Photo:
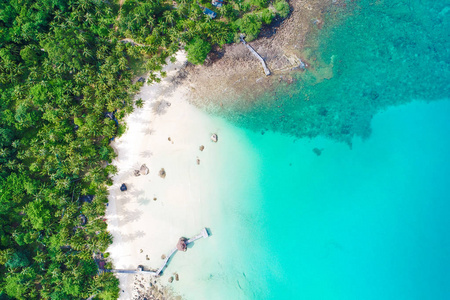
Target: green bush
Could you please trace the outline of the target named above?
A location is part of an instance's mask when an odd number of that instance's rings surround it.
[[[228,19],[228,20],[233,22],[234,21],[239,17],[239,12],[235,10],[233,6],[229,4],[225,4],[227,5],[223,5],[220,9],[221,14]]]
[[[265,24],[269,24],[271,23],[274,16],[274,13],[269,9],[264,9],[261,13],[260,17],[261,17],[262,22]]]
[[[247,14],[242,18],[236,21],[235,23],[241,32],[245,33],[246,35],[246,41],[251,41],[255,39],[256,39],[259,34],[262,24],[260,19],[257,15],[253,14]]]
[[[288,3],[284,0],[279,0],[275,2],[274,6],[277,11],[279,16],[283,18],[287,17],[289,15],[290,11],[290,7]]]
[[[27,257],[24,253],[20,252],[16,252],[14,253],[13,253],[10,259],[6,262],[5,266],[10,268],[14,268],[25,267],[29,265],[29,261]]]
[[[251,5],[255,6],[259,8],[266,8],[268,4],[268,0],[250,0]]]
[[[210,43],[198,37],[195,37],[191,42],[187,44],[185,48],[187,52],[187,57],[190,62],[194,64],[203,64],[206,58],[208,53],[210,52],[212,48]]]
[[[74,117],[74,124],[79,126],[81,127],[84,123],[82,119],[77,117]]]

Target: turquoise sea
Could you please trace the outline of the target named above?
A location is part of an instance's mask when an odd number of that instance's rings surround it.
[[[327,14],[331,25],[312,35],[319,42],[309,53],[323,64],[301,75],[295,84],[280,87],[276,92],[270,93],[250,110],[240,111],[235,107],[224,114],[219,130],[222,146],[218,175],[222,182],[212,197],[221,212],[210,226],[213,235],[193,252],[192,256],[200,256],[198,269],[190,275],[189,286],[174,289],[190,299],[450,299],[450,2],[446,1],[348,1],[348,6],[338,18],[332,9]],[[332,68],[333,77],[318,79],[321,68]]]

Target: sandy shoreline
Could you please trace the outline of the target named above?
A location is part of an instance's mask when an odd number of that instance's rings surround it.
[[[205,114],[186,102],[187,87],[173,82],[178,70],[185,65],[186,59],[184,52],[179,52],[175,63],[168,65],[164,68],[168,75],[161,83],[143,87],[136,97],[144,99],[144,108],[138,108],[126,118],[127,132],[112,143],[119,156],[113,163],[118,169],[118,174],[113,177],[114,184],[110,188],[109,205],[107,211],[108,228],[114,238],[114,243],[107,249],[116,269],[136,269],[137,265],[142,265],[147,269],[158,269],[163,261],[161,257],[174,247],[181,236],[191,237],[199,233],[202,228],[208,226],[208,220],[215,212],[204,213],[205,204],[208,187],[205,180],[210,172],[214,172],[214,151],[220,144],[211,142],[210,135],[218,129]],[[120,275],[121,299],[137,298],[132,293],[133,275]],[[134,176],[134,170],[139,169],[142,164],[146,164],[150,171],[148,175]],[[165,285],[174,271],[169,267],[161,279]],[[164,179],[158,175],[161,168],[165,169],[167,175]],[[120,192],[120,186],[123,182],[128,186],[128,191]],[[204,152],[198,149],[201,145],[205,146]],[[201,190],[202,196],[197,193]]]
[[[193,237],[204,227],[208,227],[222,217],[221,210],[208,200],[216,195],[217,183],[213,179],[224,155],[229,155],[221,144],[221,122],[209,116],[188,102],[204,107],[216,96],[220,99],[248,91],[265,90],[287,69],[294,68],[299,59],[291,59],[281,63],[278,58],[300,57],[301,44],[310,26],[300,28],[297,35],[292,36],[293,28],[311,20],[313,16],[319,17],[323,8],[330,1],[317,1],[306,10],[304,0],[291,1],[294,11],[291,16],[277,31],[277,35],[262,38],[251,43],[265,57],[271,70],[276,72],[274,76],[265,77],[259,66],[240,44],[226,46],[225,56],[212,64],[188,69],[188,77],[180,81],[180,77],[186,74],[186,55],[182,52],[178,53],[176,62],[163,67],[168,76],[157,84],[143,86],[136,97],[144,100],[144,108],[138,108],[125,119],[127,132],[111,144],[119,155],[113,163],[119,170],[113,178],[114,185],[109,188],[109,204],[106,215],[109,229],[115,240],[108,250],[115,268],[134,270],[139,265],[152,270],[159,268],[162,262],[161,256],[171,250],[181,236]],[[139,299],[132,285],[148,287],[151,283],[164,293],[165,299],[172,299],[169,289],[161,288],[169,285],[168,280],[177,270],[173,268],[180,265],[184,252],[156,283],[153,278],[143,276],[138,284],[134,275],[120,275],[120,299]],[[136,177],[132,173],[145,163],[150,171],[148,175]],[[219,143],[213,143],[210,139],[212,133],[219,133]],[[194,247],[202,247],[202,243],[210,243],[218,247],[215,241],[202,241]],[[162,167],[168,173],[164,179],[158,175]],[[127,192],[120,192],[120,186],[124,182],[128,188]],[[204,152],[199,150],[201,145],[205,146]],[[201,105],[193,100],[203,101]],[[300,43],[294,46],[293,41]]]

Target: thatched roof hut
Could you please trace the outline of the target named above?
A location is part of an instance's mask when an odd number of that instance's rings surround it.
[[[180,237],[180,238],[177,244],[177,249],[180,251],[185,251],[183,252],[187,251],[187,238],[183,237]]]

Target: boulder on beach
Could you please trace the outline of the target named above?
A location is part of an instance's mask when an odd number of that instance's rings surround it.
[[[203,146],[205,145],[201,145],[199,148],[200,151],[203,151],[205,147]]]
[[[197,161],[197,165],[201,164],[200,163],[200,159],[196,158],[198,159],[195,161]]]
[[[164,168],[161,168],[160,172],[159,170],[159,175],[161,178],[165,178],[166,176],[166,172]]]
[[[175,280],[178,281],[179,281],[179,277],[178,273],[175,273],[174,276],[175,276]]]
[[[141,173],[139,174],[146,175],[149,173],[149,168],[145,165],[147,164],[143,164],[140,168],[139,172]]]
[[[177,244],[177,249],[180,251],[185,251],[183,252],[187,251],[187,239],[184,237],[180,237],[180,238]]]
[[[139,170],[134,170],[134,176],[138,177],[139,176],[141,175]]]
[[[218,135],[215,133],[211,135],[211,139],[213,142],[217,142],[218,140]]]
[[[172,275],[171,277],[168,278],[168,282],[171,283],[172,283],[174,279]]]

